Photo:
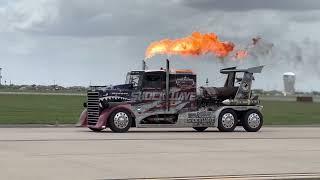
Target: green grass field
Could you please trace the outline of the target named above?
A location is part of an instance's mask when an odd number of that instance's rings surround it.
[[[312,103],[300,102],[280,101],[262,101],[262,105],[264,106],[263,112],[265,119],[265,124],[274,125],[303,125],[320,124],[320,103]]]
[[[0,94],[0,124],[53,124],[57,123],[61,124],[68,123],[76,123],[81,112],[83,108],[82,105],[86,98],[87,97],[81,96],[75,96],[53,95],[6,95]]]
[[[14,95],[0,94],[0,124],[57,124],[55,123],[64,124],[73,124],[77,122],[80,114],[83,109],[82,105],[86,98],[87,97],[81,96],[51,95]],[[282,101],[263,101],[261,105],[265,106],[263,111],[265,120],[265,124],[274,125],[301,125],[320,124],[320,103],[306,103]]]

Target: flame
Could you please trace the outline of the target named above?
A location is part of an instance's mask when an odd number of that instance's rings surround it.
[[[246,50],[240,50],[236,52],[234,56],[235,59],[243,59],[247,57],[248,55],[248,51]]]
[[[257,36],[259,37],[252,38],[252,42],[243,49],[242,50],[238,50],[232,57],[233,60],[245,59],[246,58],[249,56],[249,51],[254,48],[255,48],[257,44],[261,41],[261,37]]]
[[[186,37],[179,39],[166,39],[154,42],[148,47],[145,54],[146,58],[150,58],[157,54],[178,55],[183,55],[187,56],[194,55],[201,55],[211,53],[220,58],[228,56],[230,52],[234,50],[235,45],[231,42],[224,42],[220,41],[217,35],[213,33],[202,34],[199,32],[193,32],[191,36]]]

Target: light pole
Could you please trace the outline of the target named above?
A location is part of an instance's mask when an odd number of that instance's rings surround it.
[[[0,85],[2,85],[2,68],[0,68]]]

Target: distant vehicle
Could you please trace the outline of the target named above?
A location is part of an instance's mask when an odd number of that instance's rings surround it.
[[[197,131],[203,131],[210,127],[216,127],[223,132],[233,132],[236,126],[243,126],[246,131],[255,132],[259,130],[263,124],[263,117],[261,111],[262,107],[257,96],[252,97],[251,88],[252,81],[254,80],[253,74],[262,72],[262,66],[245,69],[237,69],[233,67],[220,70],[221,73],[227,75],[224,87],[200,87],[197,94],[196,74],[189,70],[180,70],[170,71],[168,59],[166,69],[132,71],[128,73],[125,84],[110,87],[104,86],[91,86],[87,93],[87,102],[83,104],[86,109],[82,112],[78,125],[87,127],[94,131],[100,131],[108,127],[114,132],[127,132],[130,127],[145,128],[157,127],[164,128],[172,127],[176,128],[185,127],[189,127],[193,128]],[[243,75],[238,79],[237,74]]]

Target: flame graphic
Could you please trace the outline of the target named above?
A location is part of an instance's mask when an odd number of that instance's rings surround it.
[[[146,59],[158,54],[174,55],[195,56],[211,53],[220,58],[223,58],[229,55],[234,49],[235,45],[231,42],[224,42],[219,40],[218,36],[214,33],[210,33],[202,34],[199,32],[193,32],[191,35],[180,39],[166,39],[154,42],[147,48],[145,55]]]

